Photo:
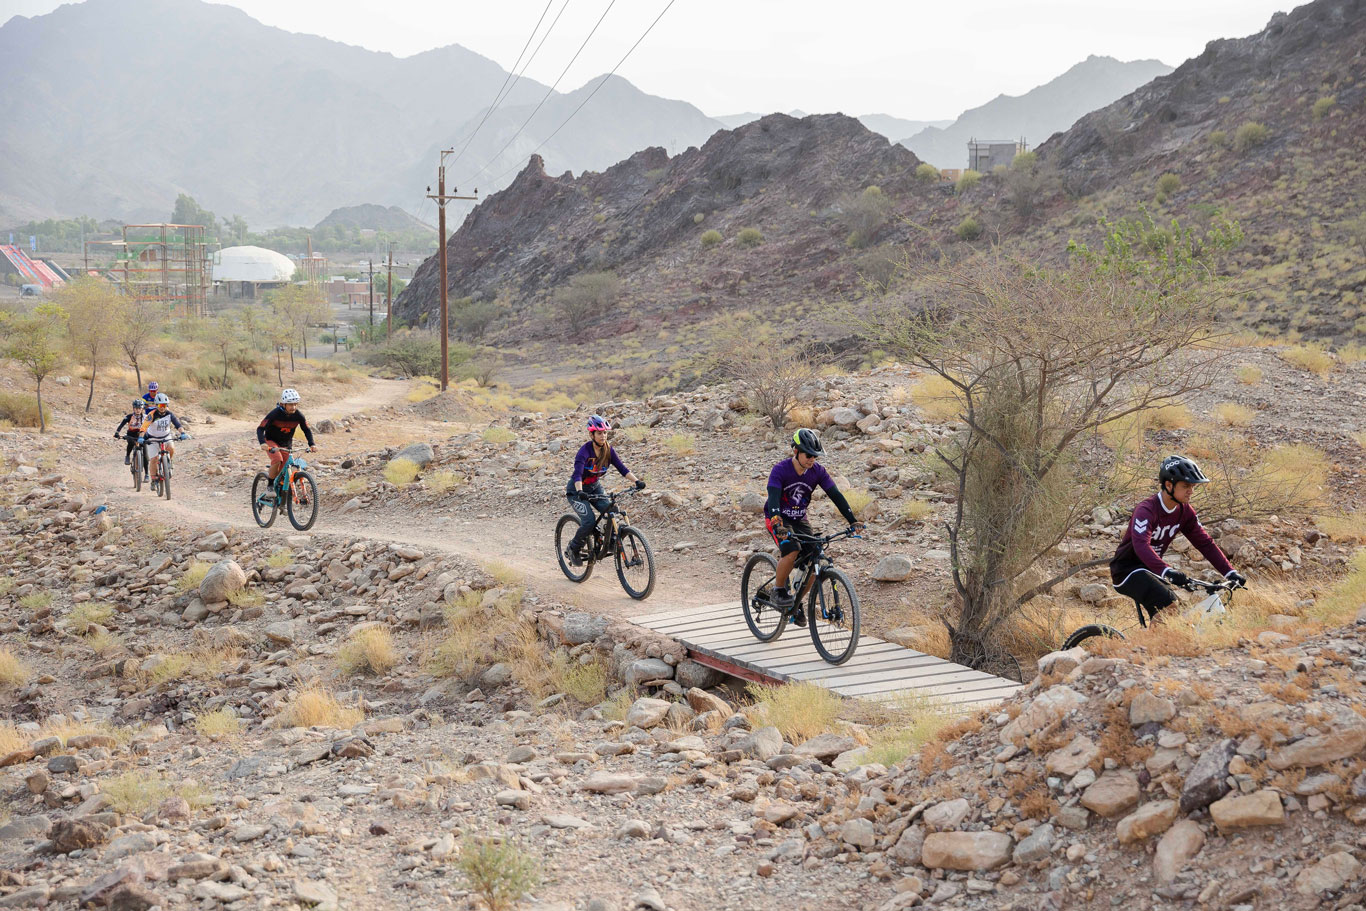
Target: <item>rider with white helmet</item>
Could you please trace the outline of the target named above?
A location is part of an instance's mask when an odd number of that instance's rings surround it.
[[[315,447],[313,434],[303,414],[298,408],[300,394],[294,388],[284,388],[280,395],[279,404],[264,417],[257,429],[257,439],[262,449],[270,454],[269,478],[273,481],[283,466],[293,445],[293,439],[296,429],[301,429],[307,441],[309,451],[314,451]]]

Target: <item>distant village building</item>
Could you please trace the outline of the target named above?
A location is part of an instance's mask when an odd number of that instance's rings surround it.
[[[366,281],[350,280],[342,276],[331,276],[323,286],[329,303],[338,304],[346,304],[349,309],[368,306],[370,298],[370,284]],[[382,288],[378,295],[382,301]]]
[[[225,294],[231,298],[255,299],[269,290],[281,287],[291,282],[296,268],[295,262],[285,255],[264,248],[253,246],[226,247],[213,256],[212,279],[216,294]]]
[[[1022,137],[1017,140],[982,140],[970,139],[968,143],[968,168],[983,173],[989,173],[997,166],[1009,166],[1017,155],[1028,150],[1026,140]]]

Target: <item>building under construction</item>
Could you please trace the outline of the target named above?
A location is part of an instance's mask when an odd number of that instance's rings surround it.
[[[132,298],[163,303],[171,316],[205,316],[210,285],[210,260],[204,226],[171,224],[136,224],[122,226],[122,240],[87,241],[87,248],[102,246],[116,248],[112,264],[102,267],[99,271]]]

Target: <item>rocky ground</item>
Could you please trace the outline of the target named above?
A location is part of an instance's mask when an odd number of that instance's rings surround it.
[[[518,414],[494,421],[443,423],[434,404],[409,406],[403,385],[379,383],[318,408],[323,515],[310,533],[257,529],[247,512],[246,475],[258,462],[247,422],[195,420],[170,503],[132,494],[102,425],[72,417],[41,443],[28,431],[0,431],[7,472],[0,476],[0,907],[484,907],[471,876],[491,865],[507,875],[520,855],[539,875],[522,907],[577,909],[812,908],[1186,906],[1277,908],[1354,905],[1363,847],[1366,647],[1350,588],[1331,593],[1352,550],[1301,521],[1228,528],[1255,580],[1285,586],[1284,609],[1213,643],[1167,637],[1044,657],[1025,692],[990,712],[926,732],[917,752],[893,767],[870,762],[869,727],[839,722],[823,735],[784,733],[736,687],[685,659],[680,647],[622,621],[637,611],[732,599],[738,561],[756,545],[755,499],[780,448],[772,432],[733,408],[722,388],[599,407],[618,421],[622,454],[652,484],[634,517],[661,553],[659,594],[638,606],[601,574],[577,590],[559,576],[547,544],[581,415]],[[930,521],[901,514],[908,499],[944,508],[914,455],[945,432],[905,397],[908,372],[892,367],[861,377],[832,377],[811,393],[813,418],[828,427],[831,468],[878,507],[870,536],[837,552],[865,595],[870,622],[885,629],[934,615],[947,571]],[[1310,439],[1330,454],[1342,503],[1354,504],[1359,478],[1355,367],[1323,383],[1284,365],[1271,350],[1247,350],[1266,377],[1253,387],[1230,381],[1192,411],[1235,400],[1259,411],[1252,430],[1262,442]],[[417,482],[399,487],[382,478],[387,460],[412,442],[432,447]],[[1098,515],[1073,546],[1112,548],[1116,517]],[[905,581],[874,582],[877,564],[898,556]]]

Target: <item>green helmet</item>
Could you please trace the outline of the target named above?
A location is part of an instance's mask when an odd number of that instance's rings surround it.
[[[819,457],[823,452],[822,443],[816,431],[808,428],[800,428],[793,435],[793,447],[799,451],[814,457]]]

